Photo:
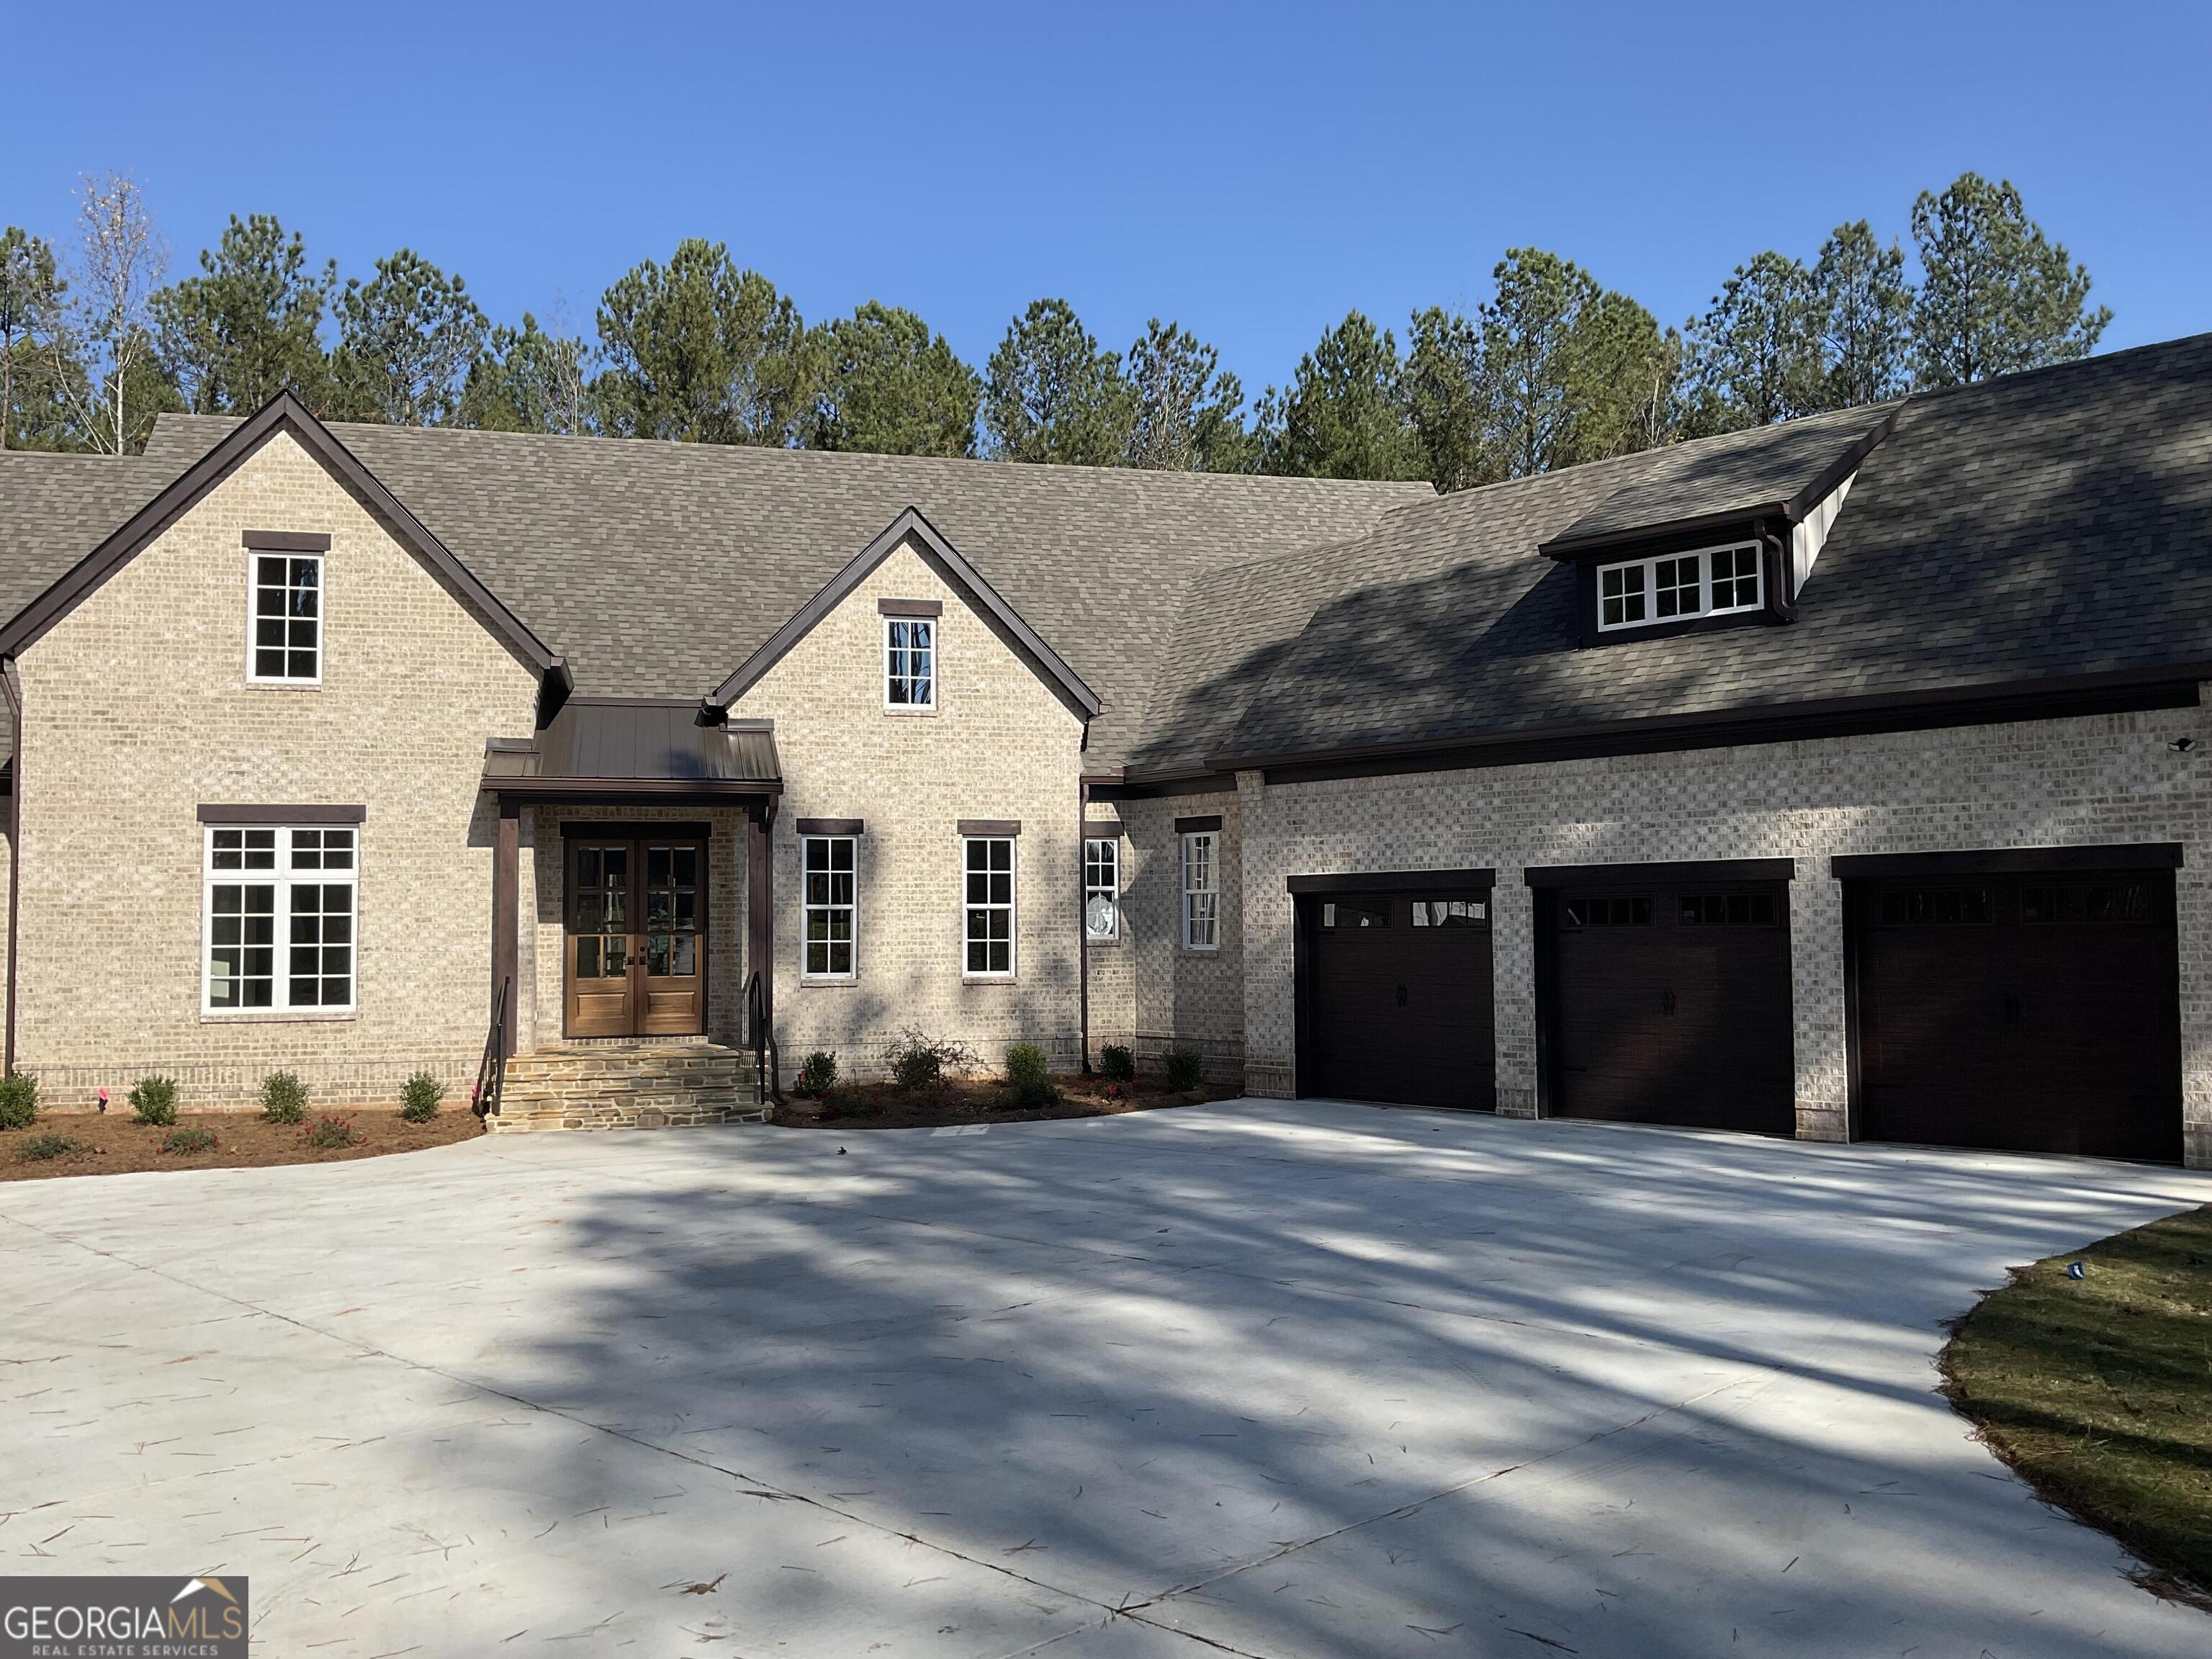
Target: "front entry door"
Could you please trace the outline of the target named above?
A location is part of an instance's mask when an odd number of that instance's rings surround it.
[[[704,1032],[707,925],[705,904],[706,843],[694,838],[645,834],[634,837],[573,836],[568,840],[565,1035],[573,1037],[689,1035]]]

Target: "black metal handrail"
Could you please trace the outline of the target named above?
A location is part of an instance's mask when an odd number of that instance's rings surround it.
[[[512,981],[503,979],[495,994],[488,1032],[471,1099],[471,1109],[480,1119],[499,1114],[507,1055],[505,1013]]]
[[[777,1076],[775,1048],[768,1013],[766,986],[760,970],[754,970],[746,987],[747,1020],[756,1060],[757,1100],[764,1105],[771,1100],[771,1079]]]

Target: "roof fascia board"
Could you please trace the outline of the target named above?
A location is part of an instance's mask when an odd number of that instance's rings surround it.
[[[494,632],[544,680],[566,682],[567,665],[392,494],[293,394],[287,390],[234,428],[123,525],[0,629],[0,657],[14,657],[37,641],[223,480],[279,430],[288,431],[315,458],[362,495],[389,522],[407,550],[447,580],[483,613]]]
[[[1101,705],[1097,695],[916,508],[909,506],[842,568],[829,584],[790,617],[718,687],[707,701],[726,710],[840,604],[901,544],[915,540],[987,613],[1006,628],[1035,659],[1063,696],[1087,718],[1097,714]]]

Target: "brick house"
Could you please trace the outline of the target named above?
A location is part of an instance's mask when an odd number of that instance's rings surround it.
[[[2212,1162],[2212,751],[2201,702],[2212,653],[2212,336],[1437,497],[1425,486],[1185,475],[322,424],[288,398],[244,421],[164,416],[142,459],[0,454],[0,659],[8,709],[6,1058],[63,1109],[161,1072],[193,1103],[244,1105],[270,1068],[299,1072],[319,1102],[383,1101],[425,1066],[465,1093],[489,1054],[511,1056],[505,1122],[678,1121],[750,1107],[756,1077],[823,1048],[863,1073],[908,1024],[998,1054],[1031,1039],[1069,1068],[1115,1042],[1151,1063],[1181,1044],[1245,1090],[1762,1132]]]

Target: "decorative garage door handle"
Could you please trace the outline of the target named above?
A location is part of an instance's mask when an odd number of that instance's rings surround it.
[[[1661,1000],[1661,1012],[1670,1017],[1676,1012],[1677,1006],[1676,993],[1671,988],[1663,992]]]

